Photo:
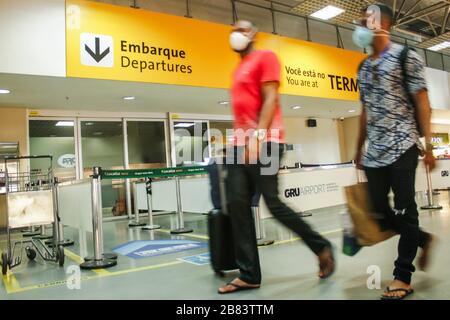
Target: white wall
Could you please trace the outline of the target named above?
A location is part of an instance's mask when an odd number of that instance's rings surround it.
[[[344,119],[344,135],[345,153],[343,156],[343,161],[345,162],[353,160],[355,155],[357,145],[357,141],[359,133],[359,123],[360,117],[352,117]]]
[[[434,133],[448,133],[450,137],[450,125],[446,125],[432,124],[431,131]]]
[[[285,118],[284,120],[286,131],[286,142],[290,144],[300,144],[300,160],[302,163],[315,164],[340,163],[341,159],[339,143],[339,139],[337,123],[338,120],[326,119],[317,119],[317,127],[313,128],[308,128],[306,125],[306,118]]]
[[[450,73],[439,70],[428,68],[426,68],[426,76],[427,84],[429,91],[430,102],[433,109],[450,109]]]
[[[65,0],[0,0],[0,38],[1,42],[0,59],[0,73],[30,74],[37,75],[44,75],[66,77],[65,40]]]
[[[354,117],[350,118],[346,118],[344,121],[344,138],[345,152],[342,158],[344,162],[352,160],[355,154],[356,147],[359,130],[359,117]],[[432,124],[431,129],[432,133],[448,133],[450,136],[450,125],[436,124]]]

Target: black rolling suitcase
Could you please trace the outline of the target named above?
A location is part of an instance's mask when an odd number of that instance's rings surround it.
[[[215,209],[210,212],[208,216],[208,224],[210,255],[212,269],[219,275],[223,275],[224,271],[228,271],[238,269],[236,262],[234,250],[234,243],[232,233],[232,228],[230,218],[227,211],[225,186],[224,179],[224,170],[223,165],[217,164],[213,164],[208,167],[211,185],[211,192],[212,200]]]

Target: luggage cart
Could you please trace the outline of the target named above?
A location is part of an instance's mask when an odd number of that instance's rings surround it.
[[[7,251],[2,253],[2,274],[5,275],[7,271],[21,264],[24,249],[29,260],[34,260],[38,254],[45,261],[57,262],[59,266],[63,266],[65,258],[64,253],[64,247],[61,245],[57,245],[60,241],[59,229],[57,225],[58,221],[57,204],[55,200],[55,180],[53,175],[52,164],[53,156],[17,156],[5,158],[6,215]],[[11,230],[21,228],[53,224],[53,242],[54,246],[50,248],[45,244],[43,240],[38,238],[24,239],[12,242],[11,239]],[[20,169],[20,161],[32,159],[45,159],[49,161],[49,165],[48,170],[24,172],[19,170],[15,173],[8,172],[8,163],[15,162]]]

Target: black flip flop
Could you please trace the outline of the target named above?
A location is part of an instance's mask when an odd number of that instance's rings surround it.
[[[402,300],[414,293],[414,289],[410,289],[410,290],[402,288],[395,289],[391,289],[388,287],[387,286],[385,293],[399,292],[403,292],[406,294],[402,296],[386,296],[382,295],[381,298],[381,300]]]
[[[242,286],[229,282],[231,283],[227,283],[227,285],[230,285],[237,289],[234,289],[236,290],[224,292],[218,291],[219,294],[227,294],[234,293],[240,291],[256,289],[259,289],[260,287],[261,286],[252,287]]]

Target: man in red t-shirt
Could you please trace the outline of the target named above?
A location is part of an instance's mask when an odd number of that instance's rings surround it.
[[[219,293],[224,294],[246,289],[255,289],[260,287],[261,277],[255,227],[251,209],[252,197],[256,190],[260,192],[273,216],[283,224],[301,237],[308,246],[318,257],[320,270],[319,278],[328,278],[334,271],[334,260],[331,243],[313,230],[291,209],[282,202],[278,195],[278,172],[281,156],[284,150],[284,130],[279,99],[279,91],[281,67],[277,57],[272,51],[254,50],[253,43],[257,32],[253,24],[247,21],[237,21],[230,36],[230,44],[233,50],[240,54],[241,60],[233,75],[233,82],[231,90],[234,118],[234,156],[232,165],[227,158],[228,175],[226,180],[227,196],[235,246],[236,261],[240,270],[240,276],[219,289]]]

